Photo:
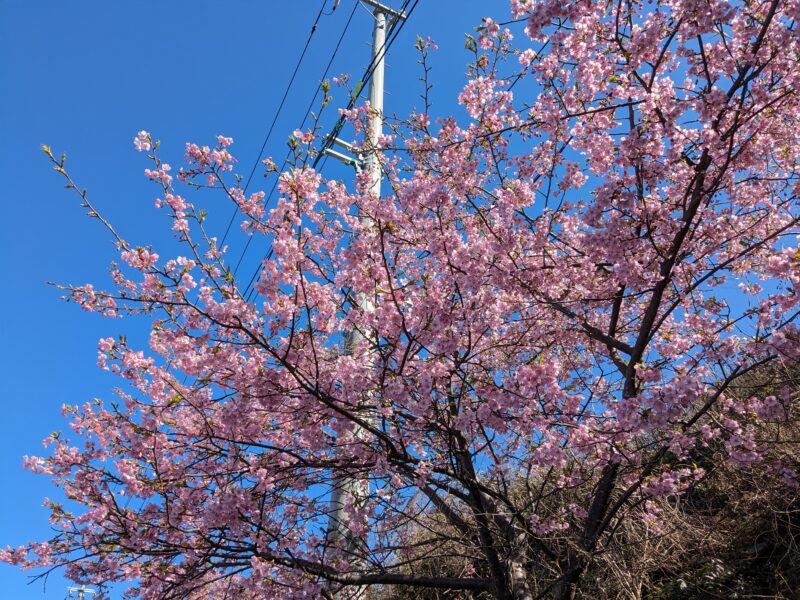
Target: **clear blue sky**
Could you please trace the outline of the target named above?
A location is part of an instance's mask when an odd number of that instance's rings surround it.
[[[169,254],[168,223],[152,206],[157,190],[141,176],[146,163],[132,148],[135,132],[146,128],[162,140],[162,156],[178,168],[184,142],[210,143],[217,133],[233,136],[241,173],[249,173],[322,0],[187,0],[120,2],[85,0],[79,2],[0,0],[0,120],[5,141],[0,145],[3,279],[0,359],[3,413],[0,423],[0,546],[48,537],[47,513],[40,507],[44,496],[58,497],[48,479],[22,470],[22,455],[42,453],[41,440],[53,431],[67,429],[59,411],[62,404],[112,398],[117,380],[95,368],[97,338],[125,334],[132,340],[143,340],[146,330],[141,323],[102,319],[58,300],[61,294],[46,283],[106,283],[108,263],[116,257],[105,231],[81,213],[76,197],[66,191],[38,148],[43,142],[68,155],[68,165],[80,185],[88,188],[93,199],[132,244],[154,242],[163,255]],[[479,24],[482,15],[507,20],[509,13],[506,0],[422,0],[389,54],[386,82],[386,112],[408,113],[418,101],[419,71],[413,46],[416,35],[434,37],[441,49],[433,55],[434,116],[453,112],[468,56],[463,49],[463,34]],[[266,152],[282,159],[287,135],[299,122],[356,0],[342,0],[334,15],[322,17],[291,95]],[[359,77],[370,58],[371,16],[359,7],[331,72]],[[27,574],[0,564],[0,599],[63,599],[67,583],[55,574],[46,583],[27,584]],[[221,201],[209,207],[221,234],[232,209]],[[244,242],[241,236],[230,242],[235,256]],[[345,176],[330,165],[328,176]],[[251,261],[265,249],[251,249]],[[401,0],[384,0],[397,7]]]

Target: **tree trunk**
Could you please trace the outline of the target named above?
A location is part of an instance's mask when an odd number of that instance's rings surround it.
[[[519,559],[515,557],[509,560],[507,564],[507,576],[508,586],[511,592],[510,597],[514,600],[533,600],[533,596],[528,583],[528,574],[527,570]]]

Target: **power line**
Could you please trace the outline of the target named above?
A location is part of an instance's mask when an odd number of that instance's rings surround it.
[[[286,87],[280,103],[261,146],[258,157],[254,163],[248,178],[244,187],[244,192],[246,192],[258,167],[267,144],[276,124],[297,74],[305,56],[320,19],[323,13],[327,0],[323,0],[318,13],[316,17],[290,79]],[[238,212],[238,206],[235,207],[219,246],[223,247]]]
[[[343,30],[336,44],[329,60],[320,79],[320,82],[325,81],[353,19],[354,15],[359,4],[358,0],[356,0]],[[314,94],[308,106],[300,125],[300,130],[304,127],[307,120],[318,97],[321,87],[317,86]],[[235,275],[254,237],[250,236],[247,241],[233,270]],[[276,178],[271,189],[264,202],[266,207],[273,195],[277,185],[278,180]],[[291,155],[292,151],[288,150],[279,171],[283,171],[287,164]],[[234,212],[234,217],[238,213]]]
[[[393,36],[385,41],[377,57],[373,59],[367,67],[358,85],[358,93],[352,94],[349,102],[347,106],[348,110],[352,108],[374,72],[378,57],[387,53],[389,48],[406,21],[404,19],[396,31],[392,29]],[[247,300],[250,299],[252,291],[251,287],[254,283],[260,268],[260,263],[250,279],[244,291],[247,296]],[[333,132],[328,137],[329,140],[340,131],[344,123],[344,118],[340,117],[335,126]],[[236,274],[244,256],[253,238],[250,236],[242,254],[237,262],[236,268],[234,270],[234,275]],[[312,166],[315,168],[324,149],[329,146],[327,139],[323,144]],[[269,203],[278,183],[276,179],[265,202],[265,205]],[[357,7],[361,4],[360,0],[356,0],[348,22],[348,27]],[[288,159],[292,155],[289,149],[280,170],[282,171],[288,163]],[[264,256],[261,262],[271,257],[272,253],[271,247]],[[411,0],[405,0],[405,1],[399,12],[403,12]],[[334,56],[344,36],[344,31],[342,36],[337,44]],[[304,118],[303,123],[310,113],[311,105],[309,107]],[[410,15],[419,0],[416,0],[414,5],[407,15]],[[330,60],[328,68],[333,61]]]
[[[379,57],[385,56],[420,1],[415,0],[408,12],[405,11],[411,0],[405,0],[399,12],[406,12],[406,19],[402,20],[398,26],[393,28],[380,50],[367,67],[360,81],[357,93],[353,94],[347,106],[347,110],[351,110],[374,73]],[[345,119],[343,115],[336,123],[330,133],[325,139],[312,166],[316,167],[323,155],[324,150],[332,145],[334,139],[344,126]],[[246,301],[251,301],[255,290],[253,286],[262,267],[263,261],[272,257],[274,248],[270,247],[256,268],[249,282],[244,291]]]
[[[356,93],[352,94],[346,110],[352,109],[362,92],[369,82],[381,57],[386,55],[419,3],[419,0],[413,0],[410,10],[405,11],[412,0],[405,0],[399,12],[406,14],[406,18],[400,21],[399,25],[392,28],[380,50],[367,67],[361,79]],[[255,291],[254,285],[264,262],[272,257],[274,250],[271,246],[257,266],[246,287],[243,294],[246,301],[250,302]],[[312,168],[318,164],[323,154],[324,150],[333,144],[333,140],[343,128],[346,118],[342,116],[337,121],[330,133],[325,139],[313,163]],[[275,188],[274,184],[270,196]],[[395,19],[393,24],[398,24]]]
[[[289,92],[298,72],[319,22],[322,15],[331,15],[335,11],[339,4],[339,0],[333,0],[333,6],[330,12],[326,13],[323,11],[328,0],[323,0],[307,38],[305,44],[296,64],[290,79],[287,85],[280,103],[264,139],[257,158],[254,163],[243,190],[246,193],[260,162],[269,139],[273,131],[286,100]],[[239,209],[235,207],[225,231],[221,243],[217,246],[223,247]],[[352,12],[337,46],[337,51],[343,37],[352,19]],[[307,111],[303,121],[304,123],[310,111],[310,108],[314,101],[313,99]],[[252,237],[248,241],[245,247],[245,252],[249,245]],[[184,376],[184,384],[188,376]],[[244,254],[239,259],[239,264]],[[334,58],[332,57],[328,67]],[[318,92],[314,96],[314,100]]]
[[[347,106],[346,110],[352,109],[371,78],[379,59],[387,54],[389,49],[394,42],[418,4],[420,0],[414,0],[413,4],[406,14],[406,19],[402,20],[397,27],[392,28],[378,55],[372,60],[366,69],[358,85],[358,93],[351,96],[351,98]],[[334,126],[331,132],[326,138],[320,150],[312,164],[312,168],[317,166],[323,155],[324,150],[331,147],[334,139],[342,129],[346,120],[344,116],[341,116]],[[406,0],[398,12],[405,12],[407,7],[411,0]],[[397,24],[397,19],[392,22]]]

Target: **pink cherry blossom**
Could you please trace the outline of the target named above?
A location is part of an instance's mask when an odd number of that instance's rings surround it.
[[[764,470],[779,485],[797,485],[796,468],[759,432],[798,418],[797,396],[776,377],[800,358],[798,228],[800,76],[796,2],[668,2],[652,4],[512,0],[516,38],[486,18],[459,98],[461,117],[431,118],[428,108],[396,123],[373,154],[385,176],[384,195],[375,195],[368,170],[345,184],[310,166],[316,132],[296,130],[293,167],[277,176],[277,198],[241,187],[229,138],[184,147],[184,166],[175,178],[146,131],[136,135],[155,194],[182,253],[128,244],[92,204],[85,204],[114,235],[122,262],[112,268],[112,289],[66,285],[67,297],[89,312],[149,319],[152,328],[144,348],[107,336],[98,343],[98,365],[123,379],[117,399],[65,408],[72,432],[48,437],[49,456],[24,458],[27,468],[53,478],[71,500],[69,508],[48,502],[55,534],[51,541],[0,551],[0,559],[29,568],[65,567],[67,577],[96,585],[127,580],[133,597],[317,598],[387,585],[493,594],[505,600],[585,595],[595,556],[615,546],[620,526],[636,522],[655,536],[669,517],[661,509],[702,482],[715,467]],[[255,272],[240,271],[204,218],[216,206],[197,187],[240,210],[242,227],[267,253]],[[458,538],[470,566],[452,577],[417,575],[421,561]],[[363,148],[373,112],[367,103],[340,111]],[[769,391],[741,391],[743,377],[773,378]]]

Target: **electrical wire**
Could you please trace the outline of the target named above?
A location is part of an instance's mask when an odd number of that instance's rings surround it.
[[[361,78],[357,93],[352,95],[346,110],[352,109],[372,76],[380,59],[385,56],[420,1],[414,0],[413,4],[397,27],[392,26],[389,35],[368,66]],[[325,149],[330,148],[334,140],[345,124],[345,119],[343,115],[336,123],[320,149],[311,167],[316,167],[324,153]],[[274,253],[271,246],[257,267],[244,291],[245,300],[249,302],[257,292],[253,287],[261,269],[264,261],[270,259]],[[399,12],[405,12],[411,0],[405,0]],[[393,20],[393,25],[398,21]]]
[[[351,98],[347,106],[346,110],[352,109],[360,96],[361,93],[369,82],[379,61],[383,59],[410,17],[420,0],[414,0],[413,4],[406,14],[406,18],[400,21],[399,25],[392,27],[386,39],[374,58],[367,67],[358,85],[359,92],[351,96]],[[346,118],[342,115],[332,129],[331,133],[326,137],[324,142],[311,167],[315,168],[324,155],[324,151],[332,146],[334,140],[345,124]],[[405,0],[405,1],[399,12],[404,13],[411,0]],[[393,23],[397,23],[397,19],[393,19]]]
[[[320,79],[320,82],[325,81],[354,17],[359,2],[356,0],[343,30],[336,44],[329,60]],[[322,86],[317,86],[314,95],[309,103],[299,128],[303,128],[315,104]],[[235,276],[254,237],[250,236],[247,241],[238,259],[233,271]],[[276,178],[271,189],[264,203],[266,207],[268,205],[276,189],[278,181]],[[289,149],[279,170],[281,173],[288,163],[292,151]]]
[[[258,167],[268,142],[274,129],[296,77],[310,44],[312,38],[317,29],[318,24],[323,13],[327,0],[323,0],[318,13],[316,17],[290,79],[284,91],[282,98],[264,139],[257,158],[253,165],[245,185],[243,191],[246,192]],[[234,209],[219,246],[223,246],[231,229],[233,223],[239,210],[237,205]]]
[[[346,110],[352,109],[364,89],[371,79],[379,61],[383,59],[388,52],[419,3],[419,0],[415,0],[406,13],[406,9],[412,0],[406,0],[398,11],[406,14],[403,20],[393,19],[391,28],[383,44],[371,61],[361,78],[357,93],[352,94]],[[323,144],[312,164],[312,168],[316,167],[324,153],[325,149],[330,148],[334,140],[345,124],[345,117],[341,116],[337,121],[329,135],[325,137]],[[256,292],[254,286],[255,282],[262,268],[263,262],[271,258],[273,254],[273,249],[271,246],[256,268],[243,293],[245,300],[250,302]]]

